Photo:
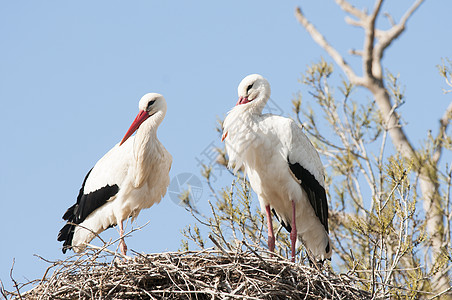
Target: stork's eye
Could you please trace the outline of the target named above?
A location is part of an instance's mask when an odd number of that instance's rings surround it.
[[[154,104],[155,100],[151,101],[150,101],[147,106],[147,110],[148,112],[153,104]]]
[[[253,84],[252,84],[247,87],[247,91],[246,91],[248,95],[250,89],[252,88]]]

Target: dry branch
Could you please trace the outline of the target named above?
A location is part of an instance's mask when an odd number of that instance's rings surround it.
[[[371,294],[356,287],[357,279],[345,274],[336,275],[294,263],[276,256],[270,257],[262,248],[259,256],[250,251],[219,251],[210,249],[197,251],[174,252],[151,254],[138,254],[132,259],[124,261],[109,253],[90,249],[85,254],[71,257],[66,260],[52,263],[53,274],[44,278],[31,290],[20,295],[16,292],[8,292],[10,298],[35,299],[288,299],[371,299]]]

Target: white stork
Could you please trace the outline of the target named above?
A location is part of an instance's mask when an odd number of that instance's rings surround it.
[[[166,113],[167,107],[165,99],[161,94],[149,93],[142,97],[139,103],[139,113],[122,140],[103,156],[88,173],[84,180],[77,199],[77,203],[70,207],[62,218],[68,222],[60,231],[57,239],[64,242],[62,250],[64,254],[68,248],[78,252],[83,251],[88,243],[98,234],[115,225],[119,225],[121,252],[126,255],[127,247],[124,240],[124,234],[123,221],[130,217],[134,220],[143,208],[150,208],[153,204],[158,203],[165,194],[169,183],[169,173],[172,160],[171,156],[157,138],[157,130]],[[130,138],[135,131],[135,135]]]
[[[270,114],[261,114],[270,96],[270,86],[267,80],[260,75],[254,74],[244,78],[238,88],[239,99],[236,105],[228,114],[223,123],[223,138],[229,158],[229,167],[233,167],[235,172],[243,166],[250,182],[251,186],[258,196],[262,211],[266,212],[268,232],[268,246],[270,251],[274,251],[275,241],[273,230],[271,211],[280,220],[282,225],[290,232],[292,260],[295,256],[295,245],[297,240],[305,245],[311,258],[319,262],[331,257],[330,240],[328,234],[328,206],[326,196],[324,178],[324,170],[318,153],[297,124],[292,119]]]

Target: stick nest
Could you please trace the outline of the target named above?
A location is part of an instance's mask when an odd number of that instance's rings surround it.
[[[37,285],[27,293],[9,293],[10,296],[22,299],[289,299],[371,299],[371,294],[356,287],[357,279],[347,275],[335,275],[326,270],[321,271],[301,264],[296,264],[276,255],[270,257],[266,251],[243,251],[231,252],[208,249],[199,251],[174,252],[151,254],[136,254],[134,258],[125,259],[104,251],[88,251],[82,255],[75,255],[63,261],[53,262]]]

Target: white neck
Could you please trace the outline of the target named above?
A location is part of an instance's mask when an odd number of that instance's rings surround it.
[[[157,134],[157,130],[162,121],[164,117],[164,112],[158,111],[141,124],[136,133],[134,144],[134,150],[140,148],[146,148],[151,141],[156,138]]]
[[[270,95],[266,90],[262,87],[257,97],[249,103],[246,105],[244,105],[243,104],[244,108],[243,112],[248,112],[252,114],[256,114],[260,115],[269,99]]]
[[[147,171],[149,168],[145,167],[150,165],[156,154],[155,151],[160,145],[160,143],[157,138],[157,130],[165,115],[163,111],[159,111],[151,116],[145,121],[141,125],[138,129],[134,138],[133,145],[133,154],[135,165],[135,181],[134,186],[139,187],[145,182],[149,175]]]

